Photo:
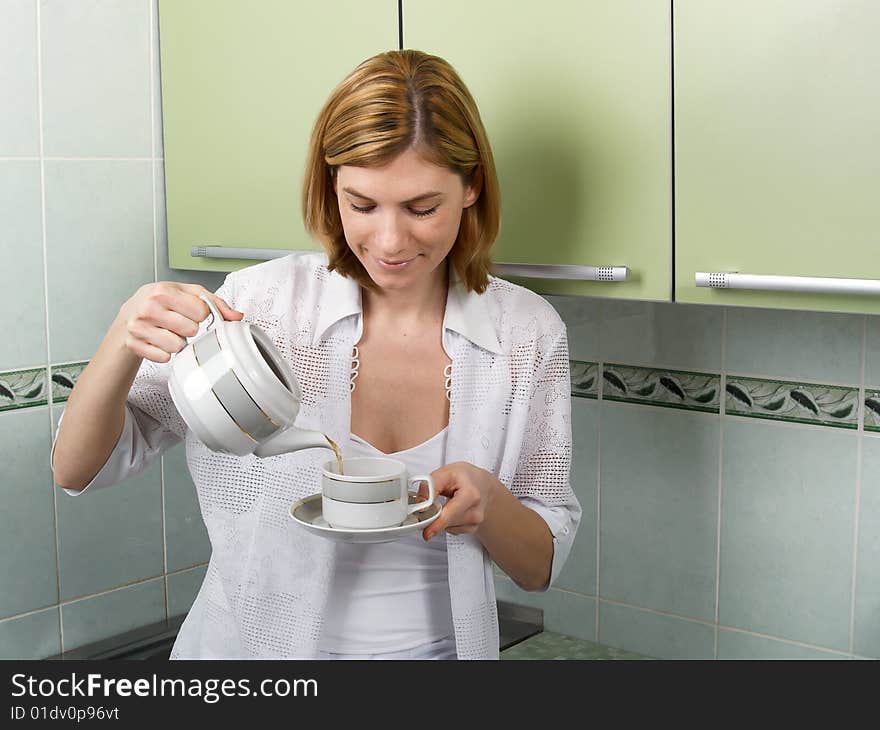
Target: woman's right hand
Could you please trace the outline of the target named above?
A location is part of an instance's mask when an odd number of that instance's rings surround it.
[[[208,305],[199,297],[206,295],[212,300],[226,321],[237,321],[243,318],[243,313],[233,309],[223,300],[200,285],[174,282],[159,282],[143,285],[120,309],[117,322],[121,328],[125,348],[139,357],[160,363],[167,363],[172,355],[187,346],[186,338],[197,334],[200,322],[206,319],[210,312]]]

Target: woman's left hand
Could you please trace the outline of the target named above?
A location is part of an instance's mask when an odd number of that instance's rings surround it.
[[[445,529],[452,534],[475,533],[486,519],[487,513],[491,511],[491,504],[496,488],[501,484],[492,473],[466,462],[454,462],[431,472],[436,496],[447,496],[447,501],[437,519],[423,531],[423,538],[428,541]]]

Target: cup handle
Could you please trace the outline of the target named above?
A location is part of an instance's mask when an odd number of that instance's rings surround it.
[[[407,515],[423,510],[432,505],[435,499],[435,492],[433,479],[428,475],[418,475],[410,478],[409,483],[410,488],[414,483],[427,482],[429,494],[427,500],[413,504],[408,506]]]

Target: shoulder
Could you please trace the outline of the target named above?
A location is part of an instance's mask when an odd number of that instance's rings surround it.
[[[495,276],[490,276],[488,287],[482,296],[486,298],[489,309],[502,343],[512,345],[524,337],[538,341],[549,339],[554,340],[565,333],[566,327],[564,322],[553,306],[542,296],[525,287]]]
[[[258,299],[269,299],[290,302],[292,297],[301,300],[318,296],[324,282],[329,274],[326,267],[327,258],[324,252],[306,252],[291,254],[252,265],[228,274],[221,288],[221,293],[231,305],[243,311],[242,307],[255,304]]]

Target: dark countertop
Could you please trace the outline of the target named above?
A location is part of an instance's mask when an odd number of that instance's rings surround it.
[[[560,634],[544,631],[522,641],[502,651],[500,656],[501,660],[546,660],[550,659],[561,660],[643,660],[651,658],[639,654]]]

